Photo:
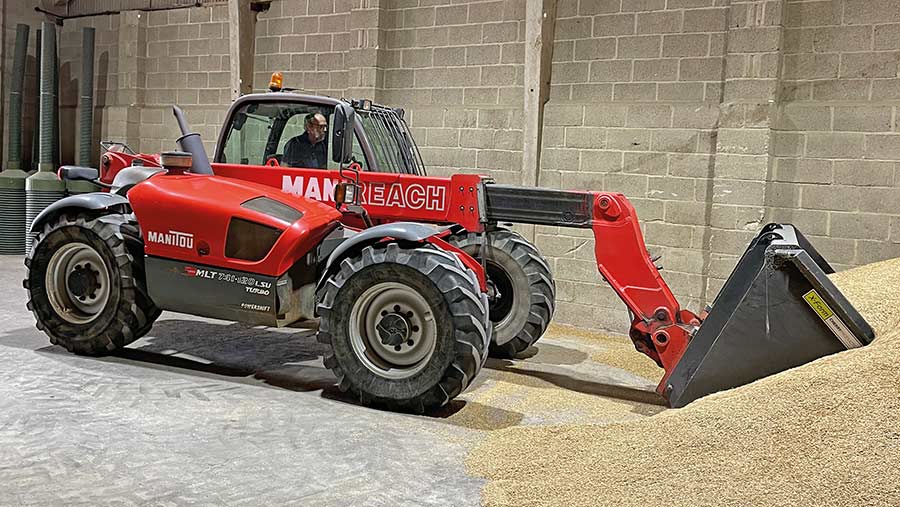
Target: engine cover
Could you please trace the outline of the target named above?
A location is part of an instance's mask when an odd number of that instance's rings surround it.
[[[146,255],[276,278],[282,275],[308,253],[315,249],[323,237],[339,225],[341,213],[332,207],[309,199],[287,195],[262,185],[215,176],[186,174],[182,175],[158,175],[134,186],[127,195],[142,231]]]

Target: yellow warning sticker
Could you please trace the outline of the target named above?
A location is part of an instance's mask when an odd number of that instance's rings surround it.
[[[815,290],[811,290],[803,296],[809,305],[816,311],[823,321],[826,321],[831,318],[834,314],[833,312],[827,304],[818,294]]]
[[[859,340],[833,311],[815,290],[811,290],[802,296],[810,306],[820,317],[826,325],[847,349],[861,347],[862,343]]]

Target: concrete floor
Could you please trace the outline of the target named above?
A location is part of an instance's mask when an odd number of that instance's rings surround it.
[[[478,505],[485,480],[465,474],[466,451],[487,432],[514,425],[565,422],[608,422],[652,415],[659,410],[651,381],[632,372],[593,361],[590,354],[609,346],[555,332],[543,338],[529,359],[521,361],[491,361],[468,392],[435,415],[414,416],[378,411],[355,405],[336,390],[332,374],[322,366],[322,346],[314,341],[314,331],[255,328],[165,312],[149,335],[118,354],[100,359],[71,355],[36,330],[20,284],[25,271],[20,257],[0,257],[0,352],[0,505],[392,505]]]

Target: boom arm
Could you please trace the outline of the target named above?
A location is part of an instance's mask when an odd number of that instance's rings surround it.
[[[637,349],[655,360],[667,372],[658,389],[662,391],[670,374],[686,349],[692,334],[701,324],[699,316],[682,309],[650,258],[645,245],[636,213],[632,205],[623,194],[607,192],[580,192],[484,184],[484,220],[491,222],[511,222],[593,229],[595,241],[595,254],[598,270],[627,306],[633,316],[630,335]]]

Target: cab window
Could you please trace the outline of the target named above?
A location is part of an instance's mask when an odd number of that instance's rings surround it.
[[[332,151],[330,135],[333,119],[333,108],[314,104],[257,102],[246,104],[233,115],[222,153],[223,163],[254,165],[276,164],[291,167],[337,169],[339,165],[332,161]],[[368,171],[368,166],[357,136],[352,150],[356,159]],[[307,134],[306,119],[310,119],[312,135]]]

